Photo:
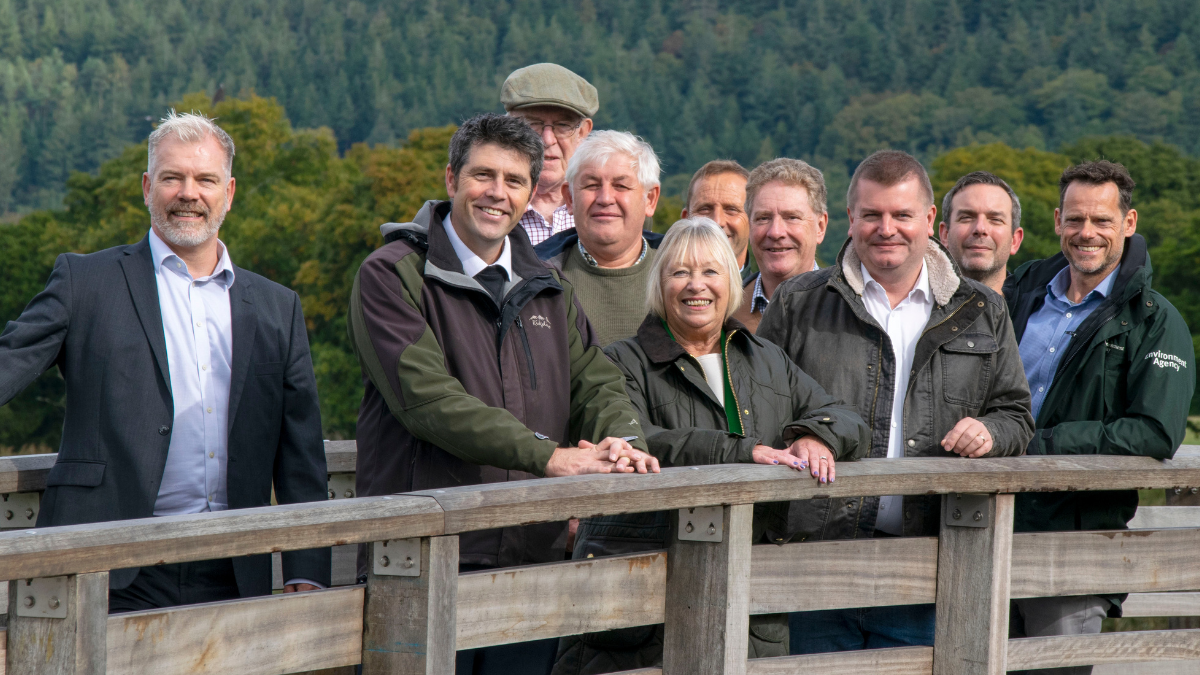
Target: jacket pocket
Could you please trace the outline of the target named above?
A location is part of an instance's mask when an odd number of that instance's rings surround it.
[[[958,337],[940,347],[940,355],[943,380],[943,395],[946,402],[962,406],[975,411],[982,407],[987,393],[990,389],[993,362],[998,346],[993,335],[979,333],[969,333]]]
[[[47,487],[65,486],[96,487],[102,483],[106,467],[106,462],[81,460],[59,460],[52,468],[47,479]]]

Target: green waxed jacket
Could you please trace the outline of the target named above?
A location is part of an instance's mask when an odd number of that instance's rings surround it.
[[[1036,433],[1026,452],[1030,455],[1138,455],[1164,459],[1171,458],[1184,438],[1187,414],[1195,386],[1195,366],[1192,339],[1182,316],[1164,297],[1151,288],[1152,268],[1143,237],[1135,235],[1126,239],[1121,267],[1109,297],[1081,324],[1063,356],[1036,421]],[[1015,521],[1016,531],[1046,531],[1124,529],[1138,507],[1137,491],[1091,491],[1068,493],[1026,493],[1017,495]],[[1068,263],[1061,253],[1049,259],[1030,262],[1017,269],[1006,282],[1004,290],[1018,340],[1022,337],[1030,318],[1044,303],[1047,285]]]
[[[451,203],[430,201],[410,223],[383,225],[386,244],[365,259],[355,279],[348,317],[349,335],[362,369],[365,388],[357,425],[357,490],[360,497],[540,477],[555,448],[576,445],[581,439],[598,442],[607,437],[634,437],[633,446],[646,450],[636,415],[625,393],[620,372],[606,359],[568,281],[536,257],[523,228],[516,227],[509,237],[513,275],[499,304],[474,278],[467,276],[442,224]],[[460,536],[460,561],[466,565],[505,566],[563,560],[567,534],[566,523],[469,532]]]

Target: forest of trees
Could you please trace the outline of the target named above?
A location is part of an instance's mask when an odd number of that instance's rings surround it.
[[[411,217],[424,199],[441,197],[446,145],[455,123],[479,111],[497,110],[500,84],[511,69],[540,61],[557,61],[590,79],[601,92],[597,127],[628,129],[647,137],[664,160],[665,192],[653,226],[662,230],[678,215],[681,191],[694,168],[714,157],[733,157],[750,167],[777,154],[803,158],[824,170],[830,190],[831,231],[818,255],[828,265],[845,236],[844,192],[855,163],[877,148],[910,150],[930,167],[939,197],[962,172],[988,168],[1010,181],[1023,200],[1027,238],[1015,263],[1056,253],[1052,222],[1058,174],[1072,162],[1104,156],[1127,164],[1138,182],[1135,205],[1154,260],[1155,284],[1184,314],[1200,346],[1200,44],[1200,7],[1194,0],[1073,0],[1069,2],[946,0],[804,0],[717,2],[710,0],[515,0],[508,2],[377,0],[218,0],[196,3],[119,0],[0,0],[0,325],[14,317],[43,285],[57,253],[93,251],[142,238],[149,224],[140,189],[147,133],[170,106],[214,114],[237,141],[238,199],[221,233],[237,263],[300,292],[309,327],[327,438],[352,437],[362,382],[345,337],[344,310],[358,262],[379,244],[378,223]],[[0,447],[57,446],[64,404],[61,378],[54,369],[0,411]]]

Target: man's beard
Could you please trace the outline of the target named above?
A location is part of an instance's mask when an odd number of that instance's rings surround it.
[[[165,207],[151,206],[150,213],[153,225],[167,243],[186,248],[196,247],[215,237],[223,222],[226,211],[223,204],[215,212],[209,210],[202,202],[188,202],[174,201]],[[177,222],[171,218],[171,214],[185,211],[199,213],[203,218],[202,222],[190,225]]]

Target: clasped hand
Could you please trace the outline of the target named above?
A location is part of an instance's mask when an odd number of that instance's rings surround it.
[[[791,467],[799,471],[809,470],[812,476],[822,483],[832,483],[835,477],[835,459],[831,448],[818,438],[811,436],[803,436],[795,441],[786,449],[781,450],[758,444],[753,451],[753,458],[755,463],[775,465],[780,464]]]
[[[654,456],[636,449],[623,439],[615,437],[607,437],[596,445],[582,439],[577,447],[563,448],[556,448],[545,470],[545,477],[567,476],[594,473],[636,473],[660,472],[659,462]]]

